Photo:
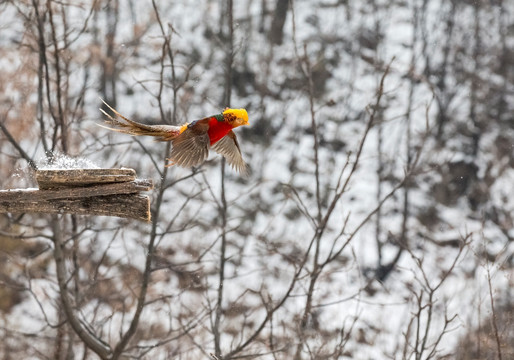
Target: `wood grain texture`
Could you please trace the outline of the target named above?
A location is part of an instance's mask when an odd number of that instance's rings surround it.
[[[136,173],[134,169],[121,168],[123,169],[73,169],[51,170],[36,170],[36,179],[40,189],[45,189],[65,187],[83,186],[92,184],[107,183],[112,183],[127,182],[136,180]]]
[[[51,213],[49,214],[63,213],[81,215],[112,216],[135,219],[145,221],[150,221],[151,217],[150,212],[150,200],[148,196],[136,194],[118,194],[114,195],[63,199],[38,200],[30,201],[0,201],[0,212],[9,213]]]

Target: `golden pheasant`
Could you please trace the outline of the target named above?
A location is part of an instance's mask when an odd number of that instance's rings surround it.
[[[114,108],[103,102],[113,112],[114,117],[100,109],[108,118],[107,123],[116,128],[106,127],[108,129],[132,135],[147,135],[156,137],[158,141],[172,141],[172,149],[169,159],[170,163],[168,166],[177,165],[183,167],[190,167],[200,165],[208,156],[209,148],[225,157],[227,161],[234,169],[243,174],[247,174],[247,165],[243,159],[236,136],[232,129],[242,125],[248,125],[248,115],[246,109],[233,109],[227,108],[221,113],[178,126],[168,125],[145,125],[129,119],[119,114]]]

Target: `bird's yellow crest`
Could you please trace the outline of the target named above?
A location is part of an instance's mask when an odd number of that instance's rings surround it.
[[[248,125],[248,115],[246,110],[244,109],[232,109],[228,108],[223,111],[223,115],[227,114],[231,114],[235,116],[237,118],[242,120],[242,124],[240,125]]]

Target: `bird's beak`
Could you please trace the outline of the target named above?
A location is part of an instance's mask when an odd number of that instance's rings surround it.
[[[247,118],[238,118],[237,122],[239,127],[240,126],[249,125],[249,122]]]

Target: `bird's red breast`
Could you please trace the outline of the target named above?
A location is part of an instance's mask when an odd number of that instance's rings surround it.
[[[218,121],[215,117],[211,117],[209,120],[209,126],[208,135],[210,140],[210,144],[211,146],[225,136],[231,131],[233,127],[225,121]]]

